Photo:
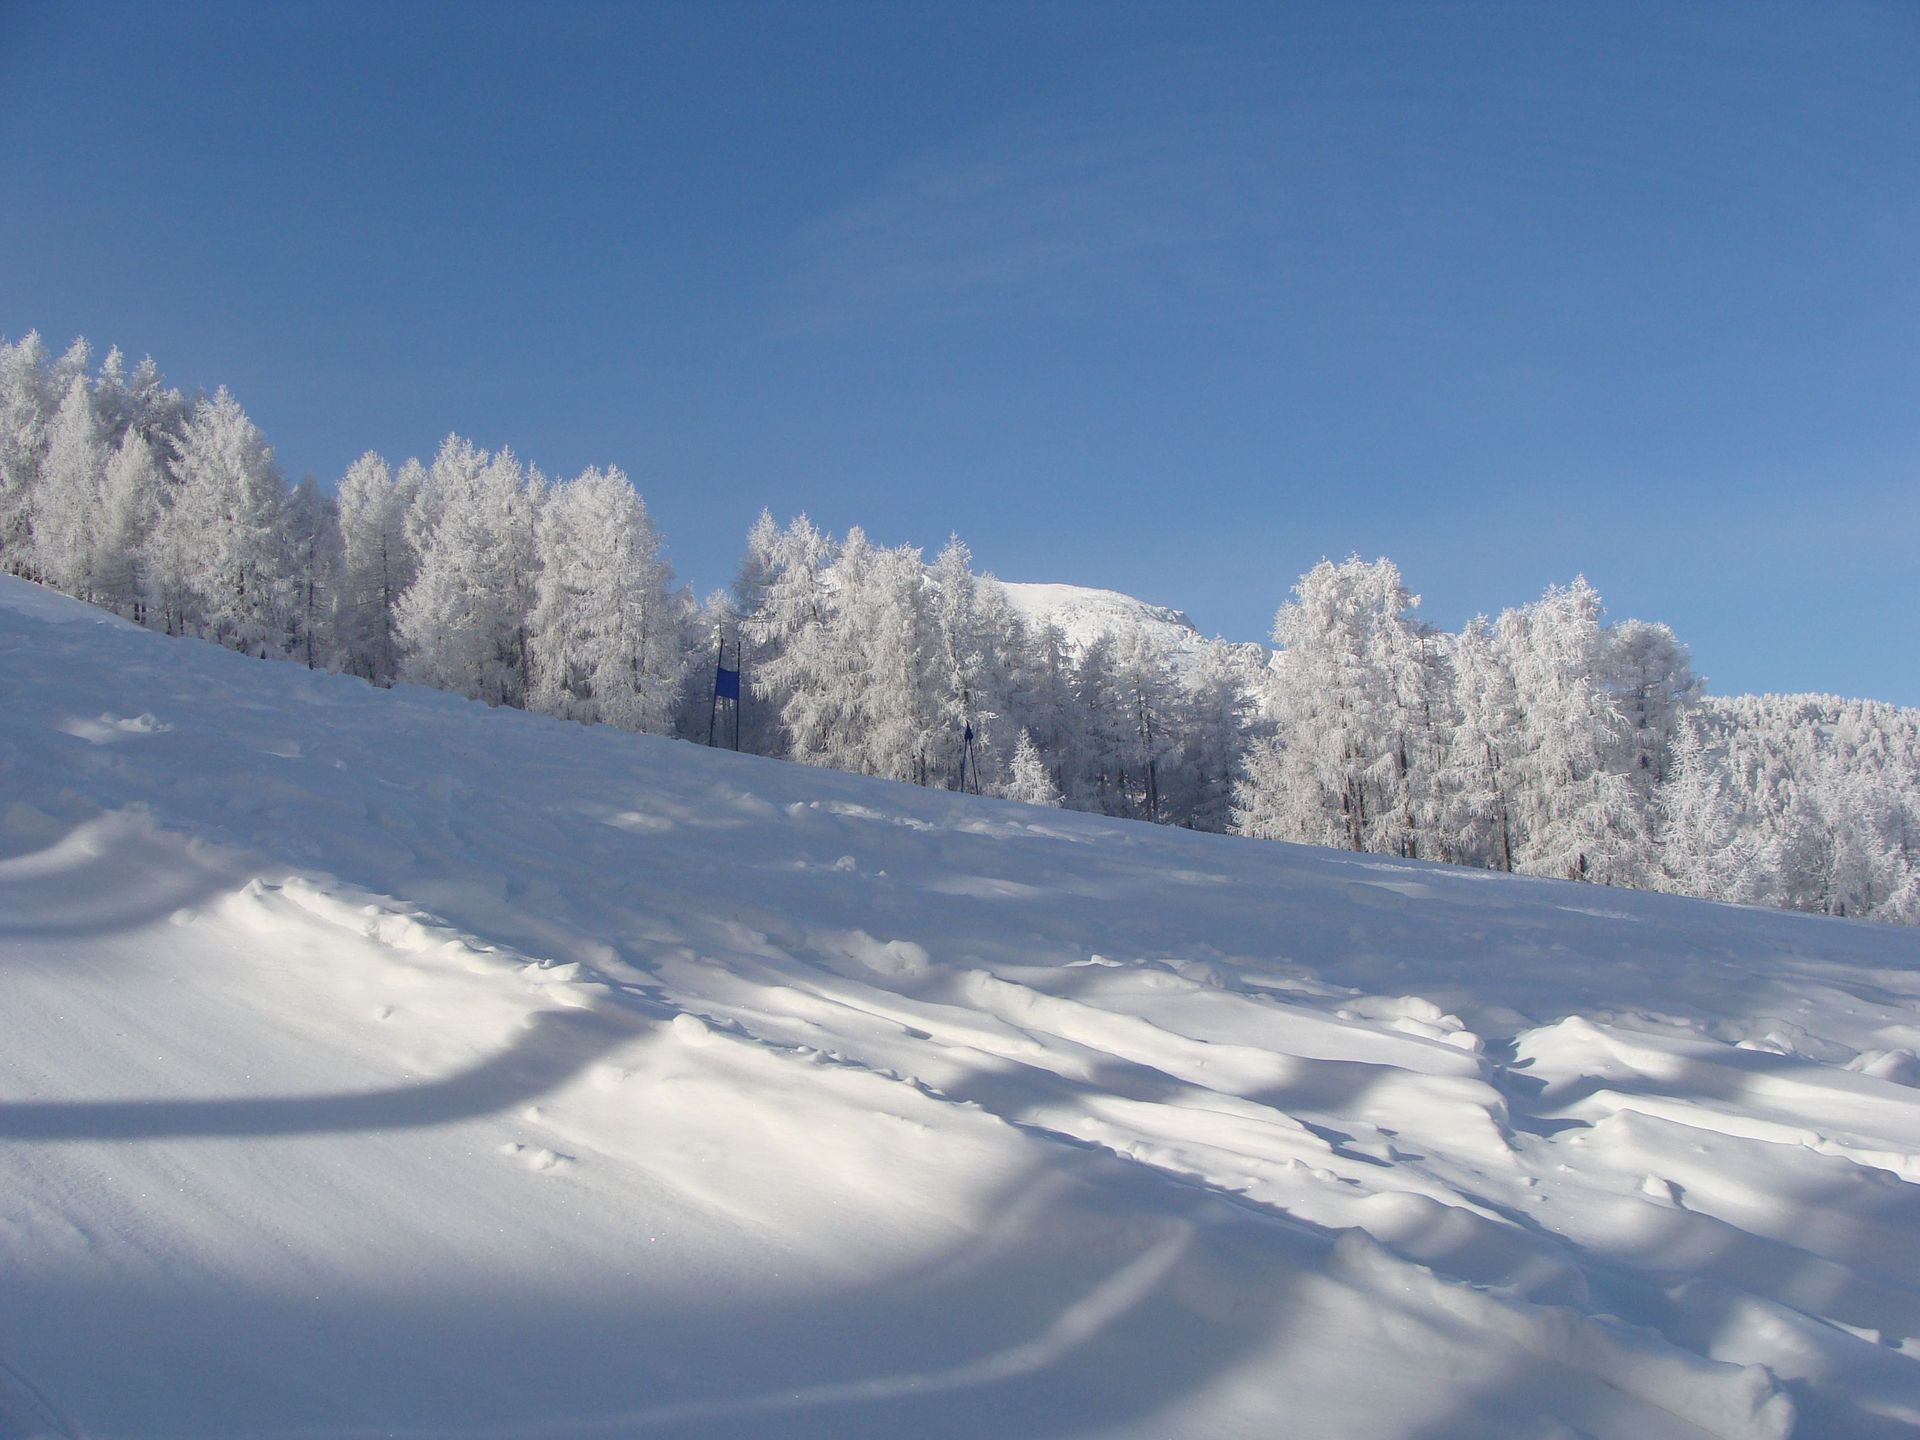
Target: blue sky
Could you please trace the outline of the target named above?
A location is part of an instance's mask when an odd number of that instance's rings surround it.
[[[1186,609],[1205,631],[1260,638],[1297,575],[1322,556],[1390,555],[1446,627],[1586,573],[1612,613],[1670,622],[1718,691],[1822,689],[1920,703],[1920,9],[1908,4],[1470,5],[101,5],[0,2],[0,330],[151,352],[180,386],[230,385],[296,477],[335,479],[361,450],[425,455],[452,429],[559,473],[615,462],[632,473],[667,533],[675,567],[703,593],[727,582],[759,508],[934,548],[953,530],[1000,576],[1107,586]]]

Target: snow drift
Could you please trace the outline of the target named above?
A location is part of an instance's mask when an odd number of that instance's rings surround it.
[[[1673,1437],[1896,1436],[1920,1422],[1920,947],[1911,931],[1179,832],[898,786],[325,676],[152,635],[19,581],[0,583],[0,1436],[1032,1435]]]

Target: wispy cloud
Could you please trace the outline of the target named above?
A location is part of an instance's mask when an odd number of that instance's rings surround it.
[[[779,301],[783,326],[804,329],[851,323],[910,322],[966,315],[984,306],[1038,304],[1069,308],[1093,299],[1106,309],[1118,299],[1154,305],[1208,286],[1211,269],[1194,258],[1243,239],[1262,224],[1246,161],[1227,145],[1209,146],[1203,132],[1218,121],[1191,120],[1175,133],[1149,124],[1115,134],[1078,131],[1037,119],[994,127],[947,154],[921,158],[872,193],[812,223],[795,237]]]

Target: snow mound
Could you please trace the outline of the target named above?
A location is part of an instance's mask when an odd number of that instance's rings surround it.
[[[885,784],[302,672],[144,633],[12,579],[0,585],[0,1436],[1039,1436],[1698,1437],[1890,1436],[1920,1429],[1920,950],[1909,931],[1198,835]]]

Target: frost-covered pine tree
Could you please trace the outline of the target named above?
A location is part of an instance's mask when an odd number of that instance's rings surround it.
[[[761,613],[781,567],[782,532],[768,509],[762,508],[749,530],[744,553],[736,573],[729,606],[736,615],[750,617]]]
[[[1009,712],[1030,735],[1061,794],[1067,793],[1069,774],[1078,774],[1084,729],[1076,705],[1073,688],[1074,667],[1062,629],[1050,620],[1023,634],[1016,617],[1010,633],[1017,647],[1013,661],[1013,691],[1019,698]]]
[[[289,592],[288,619],[288,654],[311,669],[330,668],[338,661],[337,633],[342,549],[337,501],[321,491],[315,478],[308,474],[288,498],[286,509],[286,547]]]
[[[1743,833],[1727,796],[1724,775],[1707,751],[1697,726],[1684,719],[1671,739],[1667,772],[1656,791],[1659,870],[1651,878],[1659,889],[1711,899],[1744,903],[1763,891],[1759,856],[1750,837]]]
[[[1027,627],[1004,587],[990,574],[980,575],[974,590],[976,635],[982,648],[981,688],[1004,721],[993,728],[993,753],[990,763],[1011,764],[1011,741],[1020,727],[1016,718],[1031,712],[1030,673],[1026,662],[1030,647]]]
[[[117,346],[112,346],[102,364],[94,386],[93,406],[100,439],[110,449],[117,448],[123,435],[134,426],[138,403],[132,392],[123,354]]]
[[[0,567],[15,575],[35,575],[33,510],[55,405],[48,399],[50,356],[38,332],[31,332],[11,346],[0,340]]]
[[[1250,756],[1234,814],[1238,833],[1401,855],[1417,853],[1421,805],[1416,757],[1425,764],[1412,724],[1416,712],[1406,697],[1420,694],[1427,681],[1416,673],[1423,662],[1418,630],[1408,613],[1417,604],[1391,561],[1365,562],[1353,557],[1337,565],[1324,560],[1301,578],[1292,600],[1276,616],[1274,636],[1281,649],[1271,673],[1268,707],[1279,733]]]
[[[751,693],[743,744],[757,753],[802,758],[788,716],[811,727],[807,748],[819,754],[824,743],[822,732],[812,729],[819,706],[819,671],[830,653],[828,629],[834,612],[834,591],[827,578],[839,548],[803,514],[776,531],[770,516],[763,512],[749,537],[748,553],[736,591],[741,613],[744,677]]]
[[[1001,771],[995,753],[995,724],[1006,700],[997,687],[989,634],[969,551],[956,535],[951,537],[928,571],[926,585],[927,650],[923,702],[929,722],[930,782],[959,786],[966,761],[964,742],[969,728],[974,735],[973,764],[988,773],[989,781]],[[979,773],[965,778],[969,784],[981,784]]]
[[[47,392],[49,407],[56,407],[68,392],[74,380],[88,376],[92,350],[90,343],[83,337],[77,337],[60,357],[51,364],[47,379]]]
[[[1901,832],[1911,827],[1910,798],[1895,793],[1882,777],[1849,763],[1840,750],[1829,745],[1818,749],[1812,762],[1800,768],[1789,783],[1789,800],[1769,858],[1779,881],[1776,902],[1798,910],[1868,919],[1885,912],[1890,919],[1912,886],[1912,851],[1901,840]]]
[[[1045,762],[1029,733],[1022,727],[1009,765],[1007,777],[1000,789],[1000,794],[1005,798],[1028,804],[1058,808],[1064,801]]]
[[[1520,726],[1515,761],[1519,846],[1517,867],[1530,873],[1619,885],[1639,884],[1649,861],[1648,820],[1635,789],[1616,765],[1629,752],[1628,727],[1614,705],[1605,683],[1605,648],[1599,595],[1581,576],[1569,587],[1550,587],[1542,599],[1500,618],[1501,643],[1510,665]]]
[[[1180,739],[1178,720],[1178,693],[1168,671],[1166,657],[1138,629],[1123,632],[1114,645],[1113,660],[1116,698],[1122,707],[1120,731],[1123,737],[1119,784],[1126,796],[1126,812],[1156,823],[1164,818],[1163,780],[1169,759],[1178,754]]]
[[[866,675],[854,692],[855,737],[861,757],[855,768],[863,773],[925,785],[952,783],[943,769],[954,738],[945,734],[945,721],[928,712],[924,676],[929,666],[931,628],[926,612],[925,566],[919,549],[905,545],[874,551],[862,581],[849,581],[840,606],[841,642],[849,656],[866,656]]]
[[[426,471],[411,460],[396,480],[386,461],[370,450],[352,464],[338,487],[342,558],[337,627],[342,669],[381,685],[390,685],[398,676],[400,657],[398,618],[400,600],[417,576],[418,557],[409,542],[406,516]]]
[[[1622,738],[1625,753],[1611,766],[1626,776],[1643,808],[1651,809],[1657,788],[1666,780],[1673,747],[1699,694],[1701,683],[1693,674],[1687,650],[1667,625],[1626,619],[1605,630],[1603,668],[1606,686],[1626,725]]]
[[[443,441],[430,465],[406,474],[404,487],[409,494],[405,525],[405,541],[418,562],[434,545],[436,534],[450,504],[457,496],[460,503],[474,509],[482,474],[490,460],[488,453],[463,437],[450,433]]]
[[[1457,860],[1510,873],[1517,863],[1513,792],[1520,779],[1515,757],[1519,749],[1521,722],[1513,676],[1497,632],[1483,615],[1474,617],[1450,645],[1454,721],[1437,786],[1440,806],[1439,827],[1450,839]]]
[[[128,427],[108,461],[101,487],[92,566],[97,603],[145,625],[151,598],[148,559],[150,540],[160,512],[164,480],[150,443],[137,428]]]
[[[1071,732],[1068,741],[1063,789],[1068,805],[1074,809],[1116,816],[1129,816],[1134,809],[1127,779],[1128,763],[1134,742],[1134,729],[1116,658],[1114,637],[1103,633],[1091,638],[1072,665]]]
[[[409,511],[408,536],[423,542],[417,578],[400,603],[397,623],[405,651],[401,678],[499,705],[523,705],[528,681],[527,627],[537,566],[532,526],[537,496],[518,460],[508,450],[491,457],[457,437],[449,437]]]
[[[1217,639],[1208,643],[1180,679],[1177,705],[1181,742],[1175,758],[1176,769],[1163,787],[1166,797],[1162,817],[1174,823],[1217,834],[1231,826],[1234,790],[1250,740],[1252,682],[1257,674],[1234,646]]]
[[[590,469],[555,489],[543,507],[536,535],[540,564],[531,628],[532,708],[568,718],[660,734],[670,733],[681,700],[689,651],[684,598],[673,592],[670,569],[661,555],[661,539],[644,504],[622,471]]]
[[[163,461],[177,450],[177,443],[184,434],[189,408],[180,391],[167,385],[151,356],[142,358],[125,382],[129,408],[129,428],[137,431],[148,443],[157,458]]]
[[[778,696],[790,757],[813,765],[926,784],[931,778],[930,727],[921,699],[925,625],[921,594],[924,569],[917,551],[877,549],[858,526],[848,532],[827,575],[814,574],[812,560],[818,549],[810,524],[791,531],[787,554],[762,602],[768,630],[786,637],[780,651],[760,667],[761,692]]]
[[[286,488],[270,447],[225,387],[195,406],[182,438],[172,501],[160,520],[157,552],[166,568],[160,587],[170,611],[167,627],[177,633],[193,633],[256,656],[285,653],[288,643],[289,584],[286,518]]]
[[[108,454],[94,413],[92,389],[84,373],[73,376],[53,421],[34,505],[35,548],[39,572],[47,583],[84,601],[94,599],[95,531]]]

